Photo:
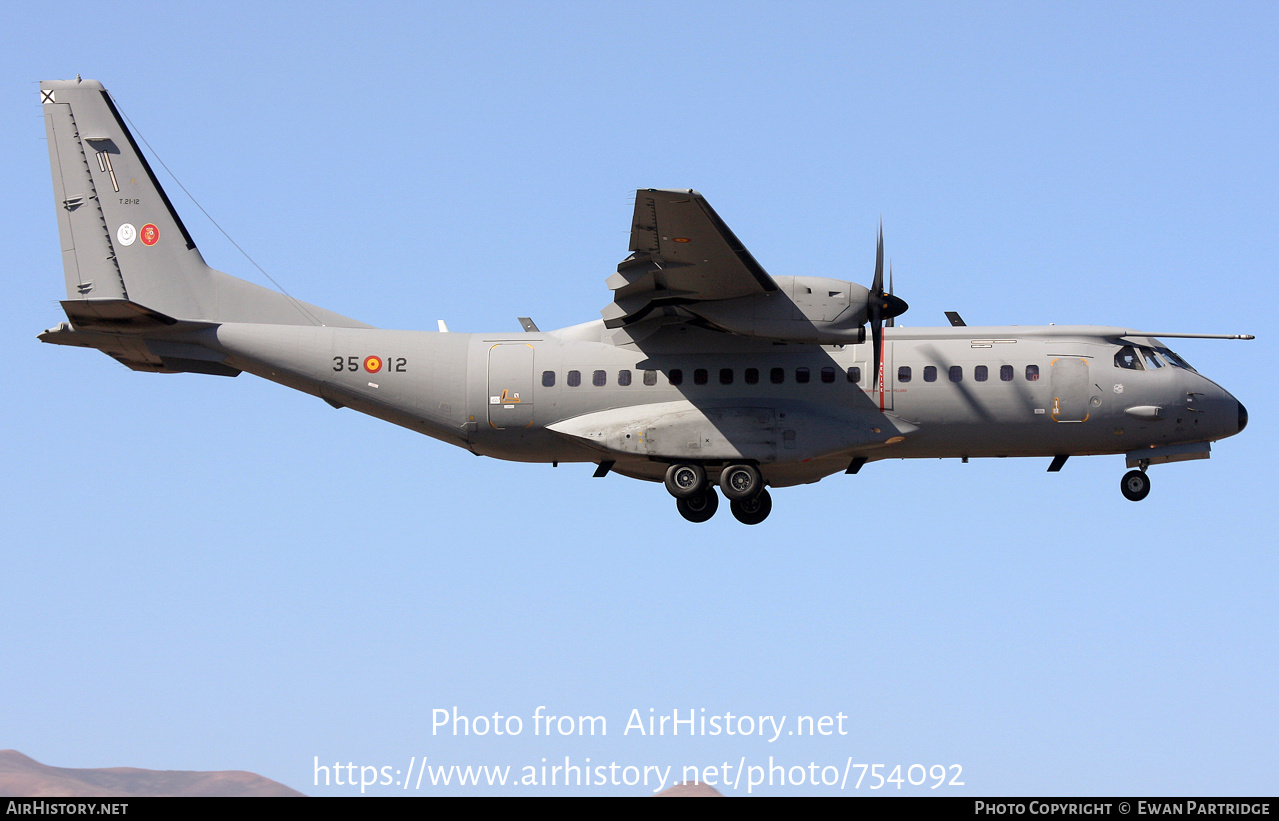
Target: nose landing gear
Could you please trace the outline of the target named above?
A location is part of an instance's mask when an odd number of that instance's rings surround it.
[[[1121,481],[1121,491],[1125,498],[1134,502],[1143,500],[1149,494],[1151,486],[1150,479],[1143,470],[1132,470],[1125,474]]]

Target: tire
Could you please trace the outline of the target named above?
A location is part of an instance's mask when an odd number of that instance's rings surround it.
[[[680,463],[671,465],[666,472],[665,485],[669,493],[677,499],[687,499],[697,495],[706,487],[706,476],[704,468],[695,464]]]
[[[757,468],[743,463],[727,466],[721,473],[719,483],[725,497],[732,501],[752,499],[758,495],[763,488],[763,480]]]
[[[761,489],[754,498],[743,500],[733,500],[730,505],[733,516],[742,524],[753,525],[763,522],[771,512],[772,506],[771,496],[766,489]]]
[[[1151,483],[1149,478],[1143,471],[1133,470],[1125,474],[1121,481],[1121,491],[1125,498],[1134,502],[1143,500],[1150,493]]]
[[[691,522],[698,523],[705,522],[712,518],[719,506],[719,498],[712,487],[707,487],[700,493],[688,498],[677,498],[677,508],[682,517]]]

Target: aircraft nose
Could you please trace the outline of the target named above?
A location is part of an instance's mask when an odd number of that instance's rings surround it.
[[[1248,421],[1248,415],[1245,406],[1244,406],[1236,400],[1236,404],[1238,405],[1238,431],[1242,432],[1246,426]]]

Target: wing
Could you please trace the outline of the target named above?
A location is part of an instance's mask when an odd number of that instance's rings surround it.
[[[631,233],[630,254],[606,282],[615,293],[614,301],[602,311],[606,326],[615,329],[643,319],[655,307],[752,296],[778,290],[778,286],[699,193],[691,190],[643,189],[637,192]]]

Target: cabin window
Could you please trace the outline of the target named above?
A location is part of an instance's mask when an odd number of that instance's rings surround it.
[[[779,367],[775,367],[770,370],[770,381],[774,384],[781,384],[784,382],[785,370]]]
[[[727,385],[731,385],[734,380],[734,373],[732,368],[721,368],[719,372],[719,378],[720,384]]]
[[[593,373],[592,382],[594,386],[601,387],[606,385],[606,372],[603,370],[595,370]]]
[[[949,380],[956,383],[962,382],[963,378],[963,370],[962,366],[954,365],[949,367]]]
[[[1002,365],[1000,369],[1000,380],[1006,382],[1014,380],[1014,368],[1010,365]]]
[[[901,383],[909,383],[912,378],[912,371],[910,366],[899,366],[897,373],[897,381]]]
[[[856,384],[859,384],[861,380],[861,368],[857,366],[848,367],[846,373],[848,382]]]
[[[1038,365],[1028,365],[1027,364],[1025,374],[1027,381],[1038,381],[1040,373]]]
[[[937,379],[937,366],[925,366],[923,372],[923,378],[925,382],[935,382]]]
[[[796,368],[795,374],[797,383],[805,384],[810,381],[810,372],[808,367],[801,367]]]
[[[760,374],[758,368],[746,368],[744,375],[744,379],[747,384],[753,385],[758,383]]]
[[[1143,370],[1139,357],[1133,347],[1129,346],[1123,346],[1116,354],[1114,358],[1115,366],[1123,369],[1136,370]]]
[[[823,367],[821,370],[821,381],[826,384],[834,383],[836,375],[836,369],[833,367]]]
[[[617,383],[620,386],[629,386],[632,381],[632,374],[630,370],[621,370],[618,372]]]
[[[704,385],[708,383],[708,369],[700,368],[694,370],[694,383],[698,385]]]
[[[568,386],[573,387],[578,387],[581,383],[581,375],[580,371],[575,370],[571,370],[567,373],[567,377],[566,381]]]
[[[683,375],[682,369],[671,369],[668,374],[669,383],[674,386],[682,385]]]
[[[554,371],[544,371],[542,375],[542,383],[543,387],[552,387],[555,385],[556,375]]]
[[[984,382],[988,380],[988,367],[984,365],[980,365],[974,367],[974,380],[980,382]]]
[[[655,386],[657,381],[656,371],[654,370],[644,370],[643,375],[643,384],[646,386]]]

